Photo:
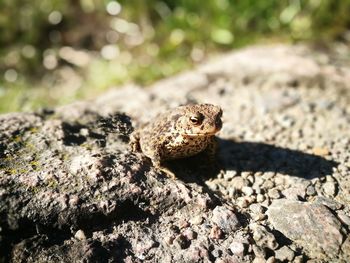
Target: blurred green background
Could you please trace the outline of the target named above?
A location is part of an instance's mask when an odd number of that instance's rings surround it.
[[[0,112],[21,111],[67,103],[80,98],[91,98],[111,87],[130,82],[147,85],[159,79],[187,69],[213,55],[251,44],[284,42],[291,43],[302,41],[321,44],[345,40],[349,41],[350,17],[350,0],[268,0],[214,0],[208,1],[192,0],[127,0],[123,1],[99,0],[0,0]]]

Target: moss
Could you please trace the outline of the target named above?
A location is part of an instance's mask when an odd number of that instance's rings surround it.
[[[58,183],[55,179],[51,179],[47,181],[47,187],[55,189],[57,189],[58,185]]]

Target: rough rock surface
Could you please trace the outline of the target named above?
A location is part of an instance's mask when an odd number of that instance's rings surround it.
[[[348,61],[301,46],[264,46],[244,49],[202,66],[193,71],[159,82],[148,88],[130,86],[113,90],[89,102],[80,102],[54,109],[47,109],[34,113],[13,113],[0,116],[0,262],[140,262],[323,262],[350,262],[350,69]],[[217,168],[206,167],[198,157],[170,162],[169,167],[178,176],[178,180],[172,180],[154,170],[149,160],[129,151],[127,145],[130,132],[142,123],[163,110],[191,102],[220,104],[224,112]]]

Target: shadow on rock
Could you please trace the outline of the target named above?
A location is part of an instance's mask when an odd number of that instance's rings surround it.
[[[222,167],[226,170],[233,170],[239,172],[249,171],[252,172],[274,172],[308,179],[312,179],[317,177],[321,177],[332,174],[332,168],[337,166],[338,162],[331,161],[319,156],[305,153],[300,151],[283,148],[263,143],[247,142],[236,142],[229,140],[219,139],[220,150],[219,155]]]
[[[187,183],[196,183],[203,185],[205,180],[216,177],[221,170],[232,170],[239,173],[248,171],[253,173],[260,172],[272,172],[309,179],[326,176],[333,173],[332,169],[339,164],[333,161],[328,160],[322,157],[306,153],[300,151],[283,148],[263,143],[247,142],[237,142],[229,140],[219,139],[219,162],[215,165],[210,164],[199,155],[188,158],[167,162],[167,167],[176,174],[178,178]]]

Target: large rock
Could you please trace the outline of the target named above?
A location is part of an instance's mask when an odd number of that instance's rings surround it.
[[[347,261],[350,255],[349,242],[350,186],[349,174],[350,142],[348,135],[350,128],[350,64],[343,53],[339,61],[336,56],[315,52],[303,46],[263,46],[244,49],[225,56],[191,71],[156,83],[150,87],[128,86],[111,90],[96,99],[32,113],[13,113],[0,116],[0,262],[215,262],[264,262],[275,258],[284,260],[308,258],[318,260],[328,254],[327,260]],[[129,135],[134,128],[166,109],[190,102],[206,102],[220,105],[224,111],[224,125],[219,136],[219,151],[217,167],[206,167],[201,158],[192,158],[168,163],[179,179],[173,180],[155,170],[147,158],[130,152],[128,146]],[[308,233],[317,243],[304,237],[300,233]],[[304,201],[278,201],[284,197]],[[290,220],[290,214],[300,220]],[[271,198],[275,200],[270,208]]]
[[[326,257],[335,257],[339,254],[344,237],[342,233],[344,231],[340,222],[331,212],[328,208],[321,204],[314,203],[305,203],[298,201],[283,199],[273,201],[267,212],[269,217],[269,219],[275,229],[279,231],[287,237],[308,250],[312,257],[322,258],[322,254]]]

